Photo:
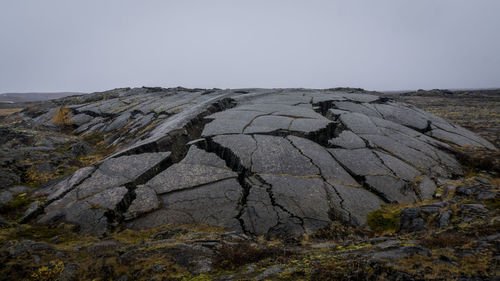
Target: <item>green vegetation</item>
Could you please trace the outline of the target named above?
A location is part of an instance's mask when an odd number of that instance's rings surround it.
[[[8,218],[15,219],[21,214],[25,211],[29,204],[33,202],[35,200],[28,196],[27,197],[27,193],[22,193],[13,198],[13,200],[7,204],[1,207],[0,208],[0,213],[4,216]]]
[[[64,263],[61,261],[51,261],[47,266],[43,266],[38,268],[31,276],[32,280],[41,281],[51,281],[60,280],[61,275],[64,270]]]
[[[368,214],[367,219],[368,224],[372,230],[376,233],[395,233],[399,229],[400,221],[399,215],[400,215],[399,210],[394,210],[384,207],[384,208],[376,210]]]

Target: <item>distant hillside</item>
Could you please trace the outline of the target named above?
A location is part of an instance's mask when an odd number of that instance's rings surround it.
[[[0,103],[17,103],[30,102],[43,101],[60,98],[68,96],[85,94],[84,93],[74,92],[34,92],[30,93],[6,93],[0,94]]]

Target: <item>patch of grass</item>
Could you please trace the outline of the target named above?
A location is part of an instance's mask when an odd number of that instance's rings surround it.
[[[14,231],[7,236],[7,240],[20,239],[40,240],[44,241],[48,241],[61,233],[58,229],[50,228],[46,226],[30,225],[25,225],[24,227],[16,231]]]
[[[94,134],[85,135],[87,136],[83,137],[83,140],[88,143],[92,146],[94,147],[98,145],[103,142],[105,138],[104,134],[100,133],[92,133]]]
[[[57,172],[52,173],[50,172],[42,172],[37,169],[33,166],[31,166],[25,173],[25,180],[29,185],[34,186],[39,186],[39,185],[49,181],[57,178],[58,176]]]
[[[400,224],[400,210],[394,210],[387,208],[383,208],[374,211],[368,214],[367,218],[367,222],[371,230],[378,234],[385,234],[394,233],[398,231]]]
[[[248,242],[244,242],[236,244],[230,244],[224,243],[218,250],[218,256],[214,264],[219,268],[226,269],[234,269],[246,264],[260,261],[268,258],[275,259],[286,254],[283,250],[277,247],[260,247],[252,245]]]
[[[500,198],[496,197],[496,198],[486,200],[484,203],[488,208],[496,210],[500,210]]]
[[[455,156],[460,163],[464,166],[468,174],[474,174],[478,171],[484,170],[493,172],[500,173],[500,152],[483,148],[469,147],[459,147],[455,146],[451,151]]]
[[[332,260],[319,264],[313,265],[314,269],[312,272],[311,279],[309,280],[323,280],[327,281],[342,280],[384,280],[382,279],[377,279],[376,276],[381,274],[384,269],[375,264],[371,265],[362,259],[355,259],[351,260]],[[391,269],[387,268],[388,272]]]
[[[355,240],[361,237],[367,237],[369,233],[361,228],[356,228],[352,227],[348,224],[337,221],[333,221],[328,228],[322,229],[311,235],[311,238],[325,240],[332,240],[337,241],[349,239],[350,240]]]
[[[417,255],[399,260],[394,264],[394,268],[411,274],[419,274],[421,280],[456,280],[460,277],[475,275],[478,275],[483,277],[494,276],[494,271],[491,271],[490,265],[492,265],[492,257],[491,253],[485,252],[478,252],[473,256],[456,257],[453,252],[445,249],[432,250],[432,256],[422,255]],[[452,263],[436,261],[436,258],[442,255],[450,257],[455,261]],[[477,278],[481,280],[490,280],[487,278]]]
[[[7,204],[1,207],[0,208],[0,213],[4,216],[13,219],[24,212],[28,206],[30,204],[35,200],[31,198],[25,193],[22,193],[13,198],[13,200]]]
[[[0,116],[6,116],[14,113],[19,112],[23,110],[23,108],[4,108],[0,109]]]
[[[458,233],[443,233],[432,236],[428,236],[421,240],[422,245],[428,248],[454,248],[462,246],[468,244],[471,239],[462,234]]]

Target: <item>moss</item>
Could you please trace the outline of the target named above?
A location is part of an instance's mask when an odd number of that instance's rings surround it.
[[[432,236],[429,236],[422,239],[421,244],[428,248],[456,248],[468,244],[471,240],[469,238],[460,233],[443,233]]]
[[[371,246],[371,244],[369,243],[363,243],[361,244],[345,246],[339,246],[338,245],[337,250],[341,251],[350,250],[356,250],[364,248]]]
[[[496,198],[486,200],[484,203],[488,208],[496,210],[500,210],[500,198],[496,197]]]
[[[104,134],[100,133],[94,133],[92,134],[86,135],[83,139],[84,141],[88,143],[92,146],[95,146],[102,142],[105,139]]]
[[[0,208],[0,213],[10,218],[17,216],[23,212],[24,212],[27,207],[35,200],[31,198],[25,193],[24,193],[17,195],[12,201],[5,205],[1,207]]]
[[[35,168],[35,166],[32,166],[26,170],[25,175],[24,181],[29,185],[32,186],[39,186],[39,185],[54,179],[58,177],[57,172],[42,172]]]
[[[62,234],[60,230],[54,228],[50,228],[46,226],[39,226],[35,225],[31,226],[29,225],[25,225],[21,228],[13,231],[6,237],[7,240],[20,239],[40,240],[44,241],[48,241],[57,235]]]
[[[182,281],[209,281],[213,280],[210,276],[205,274],[202,274],[195,277],[186,277],[182,278]]]
[[[64,270],[64,263],[61,261],[52,261],[46,266],[42,266],[40,267],[34,272],[31,275],[32,280],[49,281],[56,280],[60,280],[61,275]]]
[[[400,210],[392,210],[383,208],[373,211],[367,215],[367,220],[368,224],[372,230],[376,233],[395,233],[399,229],[400,223]]]

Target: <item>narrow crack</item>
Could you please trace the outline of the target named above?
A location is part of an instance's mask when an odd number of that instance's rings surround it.
[[[346,166],[341,162],[337,160],[337,159],[331,152],[327,150],[327,151],[339,164],[343,169],[365,189],[370,192],[374,194],[386,203],[391,203],[392,201],[387,198],[386,195],[376,190],[367,183],[366,184],[366,180],[365,176],[358,175],[352,171]]]
[[[379,159],[384,166],[393,173],[392,174],[387,176],[392,176],[397,179],[403,181],[405,185],[405,188],[408,187],[412,190],[420,201],[423,201],[423,198],[420,192],[415,184],[399,177],[394,170],[389,167],[385,162],[377,153],[373,152],[373,153],[377,159]]]
[[[124,220],[124,214],[128,209],[133,201],[136,197],[135,191],[138,185],[144,184],[160,173],[167,169],[172,165],[181,161],[187,154],[189,148],[188,143],[194,140],[199,139],[204,127],[210,121],[204,118],[212,114],[236,106],[234,100],[226,98],[210,105],[208,109],[202,112],[192,119],[182,128],[169,133],[169,134],[156,142],[143,145],[140,148],[118,156],[138,154],[149,152],[169,151],[172,154],[164,160],[141,175],[132,182],[125,184],[125,186],[128,190],[126,194],[114,210],[108,214],[109,221],[118,224]]]
[[[232,99],[228,98],[224,98],[212,104],[205,110],[193,118],[182,128],[171,132],[156,142],[147,143],[136,148],[114,156],[111,158],[117,158],[123,156],[127,156],[153,152],[170,151],[171,155],[159,163],[149,169],[134,180],[123,185],[127,188],[127,192],[122,199],[116,206],[114,210],[109,211],[105,213],[109,225],[111,229],[120,223],[125,219],[124,214],[130,206],[132,202],[136,197],[135,191],[137,186],[145,183],[172,165],[179,162],[186,156],[188,149],[187,143],[200,137],[204,127],[210,120],[204,118],[214,113],[236,106],[236,102]],[[44,204],[41,208],[61,198],[76,188],[93,174],[103,162],[96,164],[96,169],[86,177],[82,179],[71,188],[53,200]],[[91,116],[95,116],[97,113],[93,112]],[[106,116],[114,116],[112,113]],[[43,208],[40,213],[43,213]]]
[[[340,200],[339,204],[341,209],[345,211],[348,215],[349,216],[349,220],[347,221],[351,222],[352,221],[351,214],[344,206],[344,201],[345,201],[335,187],[331,184],[328,181],[325,177],[320,166],[315,163],[312,158],[311,158],[307,155],[299,148],[288,138],[285,138],[300,154],[309,160],[311,164],[317,168],[319,172],[319,176],[322,178],[323,182],[331,187],[340,199]],[[327,198],[328,204],[330,207],[331,214],[329,214],[330,220],[334,220],[335,219],[333,215],[335,212],[334,210],[331,196],[327,188],[323,185],[323,188],[326,194]]]
[[[274,113],[276,112],[272,112],[270,113],[266,113],[258,115],[251,119],[242,129],[241,133],[243,134],[248,127],[251,126],[251,125],[257,118],[265,116],[269,116],[273,114]]]
[[[254,178],[258,180],[261,184],[261,185],[266,186],[266,191],[268,194],[270,200],[273,207],[277,207],[287,214],[291,217],[299,220],[301,228],[305,231],[304,222],[303,218],[298,216],[294,214],[290,211],[280,204],[277,203],[272,189],[272,184],[269,183],[264,180],[260,175],[256,174],[254,174]],[[280,224],[279,216],[277,213],[277,217],[278,221],[277,225],[271,228],[270,229],[270,230]]]
[[[76,109],[74,109],[74,113],[75,112],[78,114],[82,114],[82,113],[90,116],[96,118],[94,117],[112,118],[117,116],[118,114],[109,113],[105,113],[101,112],[98,113],[94,111],[88,110],[79,111]]]
[[[38,216],[44,213],[45,207],[54,202],[61,199],[62,198],[75,189],[82,183],[87,179],[91,177],[93,173],[97,170],[100,163],[94,165],[98,166],[91,172],[91,173],[74,184],[73,183],[72,187],[62,193],[58,196],[50,200],[44,202],[40,202],[40,204],[38,208],[31,214],[26,217],[22,218],[21,223],[25,223]],[[71,179],[72,176],[67,176],[67,180]],[[59,184],[59,182],[55,184]],[[63,181],[66,180],[65,178]]]
[[[125,220],[125,214],[132,203],[135,198],[136,200],[136,195],[135,191],[139,185],[143,185],[157,175],[170,167],[173,163],[170,156],[161,161],[157,164],[149,169],[134,180],[123,185],[127,188],[127,193],[123,197],[121,201],[117,204],[114,210],[106,212],[106,216],[108,220],[109,225],[113,226],[117,226]]]

